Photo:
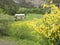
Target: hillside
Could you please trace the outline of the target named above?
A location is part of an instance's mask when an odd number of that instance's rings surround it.
[[[13,14],[14,14],[18,7],[18,4],[16,3],[12,0],[0,0],[0,8],[4,9],[5,12],[9,14]],[[10,13],[10,12],[11,12],[12,13]]]

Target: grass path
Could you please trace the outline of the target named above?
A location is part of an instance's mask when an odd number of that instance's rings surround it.
[[[0,45],[20,45],[12,41],[0,40]]]
[[[18,42],[11,39],[7,38],[9,39],[5,38],[7,39],[3,38],[0,38],[0,45],[20,45],[20,43],[16,43]]]

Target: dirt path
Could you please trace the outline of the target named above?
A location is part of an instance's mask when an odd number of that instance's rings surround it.
[[[7,40],[0,39],[0,45],[21,45],[13,41]]]

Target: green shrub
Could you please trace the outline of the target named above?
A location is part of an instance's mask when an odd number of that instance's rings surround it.
[[[0,23],[3,22],[3,23],[13,21],[16,19],[14,17],[7,14],[0,14]]]
[[[27,8],[18,8],[20,9],[16,12],[19,13],[25,13],[26,15]]]
[[[5,13],[5,11],[4,10],[0,8],[0,14]]]
[[[29,13],[40,14],[45,14],[45,12],[46,10],[42,8],[18,8],[20,9],[16,12],[19,13],[23,13],[28,14]]]
[[[19,22],[14,22],[14,23],[8,24],[7,28],[6,29],[7,29],[7,34],[13,37],[16,37],[17,39],[22,39],[21,43],[28,45],[29,44],[30,45],[31,44],[35,45],[36,44],[36,45],[39,44],[39,45],[48,45],[49,43],[47,43],[48,41],[46,38],[41,35],[38,32],[34,30],[35,27],[32,26],[36,26],[33,24],[33,22],[30,22],[28,21],[29,22],[25,21],[25,22],[21,22],[19,21]],[[30,41],[33,41],[33,42],[30,42]],[[28,42],[26,42],[27,40]],[[29,43],[27,44],[27,43]],[[34,42],[34,43],[33,43]],[[43,43],[44,42],[44,43]]]
[[[29,40],[21,40],[20,43],[22,45],[42,45],[40,43]]]
[[[15,22],[15,23],[10,24],[6,27],[8,28],[7,31],[10,36],[14,36],[18,38],[25,39],[26,39],[30,38],[31,34],[31,33],[33,30],[33,28],[28,26],[27,24],[26,26],[26,23],[21,22],[23,23],[19,22]]]
[[[11,23],[9,22],[14,22],[15,20],[16,19],[12,16],[10,16],[6,14],[0,14],[0,33],[1,35],[5,35],[6,33],[6,28],[7,24]]]
[[[45,18],[43,18],[39,20],[36,21],[38,21],[37,25],[39,22],[39,26],[38,24],[35,29],[36,29],[36,31],[42,35],[42,36],[47,38],[47,39],[50,44],[47,45],[60,45],[60,9],[53,4],[49,4],[51,5],[46,5],[51,8],[51,13],[46,13],[44,17]],[[45,40],[44,37],[43,39]]]

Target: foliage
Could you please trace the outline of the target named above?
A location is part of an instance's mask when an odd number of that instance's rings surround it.
[[[39,23],[41,24],[34,29],[42,35],[44,35],[43,38],[45,36],[47,39],[49,43],[50,41],[50,45],[59,45],[60,43],[60,14],[59,16],[60,12],[60,8],[59,10],[58,7],[57,8],[54,4],[50,4],[48,7],[50,6],[51,8],[51,13],[50,14],[46,13],[44,17],[44,18],[41,19],[37,22]],[[46,5],[46,7],[47,7],[47,6]],[[40,21],[41,22],[39,22],[39,21]]]
[[[14,17],[7,14],[0,14],[0,22],[5,23],[7,20],[7,22],[10,21],[14,21],[16,19]]]
[[[31,21],[33,22],[29,21],[21,22],[20,21],[18,22],[12,23],[7,26],[7,34],[8,34],[13,37],[15,37],[19,39],[22,39],[23,42],[23,40],[28,41],[32,41],[37,43],[38,44],[43,45],[41,44],[45,45],[49,44],[47,42],[47,40],[43,40],[47,38],[43,37],[38,33],[37,32],[36,30],[35,32],[35,27],[36,29],[35,25],[36,27],[35,22]],[[25,43],[22,44],[28,43],[30,42],[25,42]],[[46,43],[43,43],[44,42]],[[32,43],[30,43],[30,44],[31,44]],[[34,42],[34,44],[35,44],[35,43]]]
[[[19,13],[23,13],[27,14],[31,13],[38,14],[45,14],[45,9],[41,8],[18,8],[20,9],[16,12]]]
[[[27,9],[28,8],[18,8],[20,9],[16,12],[19,13],[25,13],[26,15],[27,11],[26,13]]]
[[[33,31],[34,33],[34,29],[33,29],[31,25],[30,27],[27,23],[26,25],[26,22],[16,22],[11,24],[10,24],[7,26],[9,30],[7,30],[9,35],[14,36],[18,38],[24,39],[26,39],[24,38],[29,39],[30,35],[32,40],[33,35],[31,35]]]
[[[24,45],[40,45],[40,44],[30,40],[21,40],[21,44]]]
[[[12,16],[10,16],[6,14],[0,14],[0,34],[2,35],[6,35],[6,31],[5,28],[6,30],[6,25],[10,23],[10,22],[14,22],[15,20],[16,19]]]
[[[0,14],[4,13],[3,14],[6,12],[4,10],[0,8]]]
[[[12,0],[0,0],[0,8],[4,10],[3,13],[5,10],[5,13],[9,14],[14,15],[19,7],[18,4],[17,4]]]

